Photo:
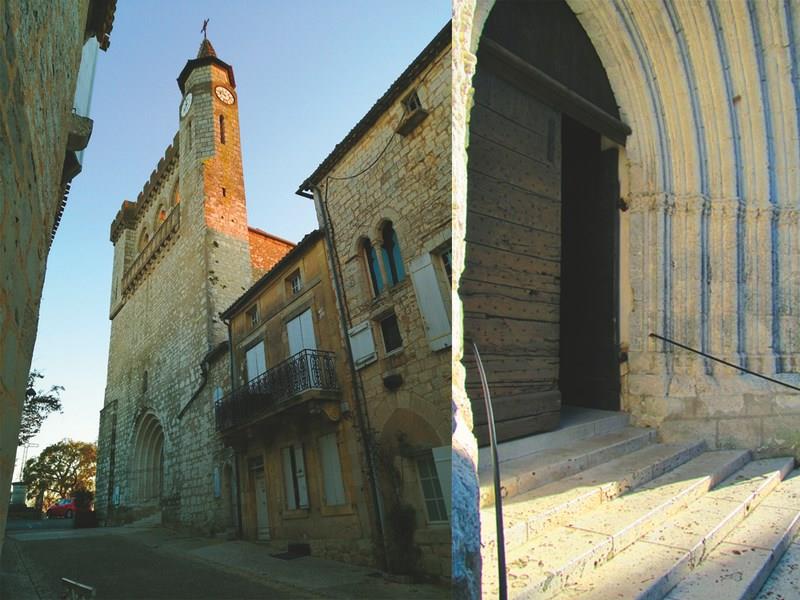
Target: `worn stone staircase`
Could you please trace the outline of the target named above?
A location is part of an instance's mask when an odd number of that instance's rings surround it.
[[[800,542],[793,542],[800,528],[800,473],[792,457],[755,460],[746,450],[709,451],[703,442],[688,444],[659,444],[653,430],[630,427],[624,414],[594,412],[592,418],[569,422],[557,432],[501,448],[501,469],[509,598],[620,599],[733,599],[757,597],[766,599],[800,598]],[[494,499],[489,461],[481,461],[481,513],[483,544],[483,595],[488,598],[498,596]]]

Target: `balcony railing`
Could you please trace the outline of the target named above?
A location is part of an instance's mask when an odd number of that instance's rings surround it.
[[[127,293],[138,280],[145,268],[156,255],[172,234],[178,230],[180,222],[180,205],[176,205],[155,232],[150,240],[125,272],[122,281],[122,290],[123,294]]]
[[[226,396],[216,401],[215,410],[217,431],[223,431],[247,423],[260,414],[268,412],[276,412],[289,406],[294,398],[307,391],[339,391],[335,369],[335,352],[306,349],[296,354],[247,383]]]

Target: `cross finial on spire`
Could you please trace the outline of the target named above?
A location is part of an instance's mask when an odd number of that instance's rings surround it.
[[[207,27],[210,20],[211,19],[204,19],[203,24],[201,31],[204,35],[204,39],[207,39]]]

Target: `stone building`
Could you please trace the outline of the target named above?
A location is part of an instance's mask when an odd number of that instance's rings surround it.
[[[451,218],[450,121],[451,78],[450,59],[450,24],[446,25],[316,170],[301,184],[297,194],[314,199],[321,230],[325,231],[331,272],[354,381],[353,413],[364,443],[370,484],[377,501],[377,514],[388,564],[391,570],[417,571],[450,577],[450,424],[451,320],[449,299]]]
[[[795,2],[647,2],[638,0],[521,2],[457,1],[454,118],[454,250],[459,298],[454,300],[455,356],[464,360],[454,373],[457,510],[465,517],[454,530],[456,580],[464,595],[475,595],[478,573],[470,567],[478,552],[478,503],[484,507],[484,560],[494,561],[493,495],[489,454],[475,447],[487,443],[488,421],[469,340],[478,344],[493,394],[508,517],[505,524],[512,584],[534,597],[581,591],[588,597],[630,597],[649,588],[648,597],[663,597],[678,583],[673,597],[689,597],[686,586],[697,585],[719,562],[721,549],[702,567],[705,554],[658,563],[652,539],[682,549],[689,539],[658,527],[666,513],[655,511],[637,525],[637,536],[654,528],[662,537],[629,538],[609,529],[616,548],[599,558],[604,542],[597,542],[590,562],[578,557],[567,567],[553,563],[566,528],[549,530],[532,515],[547,512],[550,526],[565,514],[554,497],[544,510],[545,471],[555,478],[559,462],[554,452],[571,457],[573,469],[588,469],[617,457],[601,434],[657,439],[660,445],[645,444],[644,453],[690,448],[708,462],[727,455],[744,457],[736,469],[703,471],[713,487],[730,475],[749,482],[758,473],[778,489],[753,516],[741,521],[761,500],[741,501],[741,512],[714,516],[687,505],[706,554],[720,542],[733,543],[725,527],[736,522],[758,540],[760,517],[790,492],[795,478],[783,480],[799,450],[800,398],[795,391],[729,366],[734,364],[788,384],[797,384],[798,328],[798,130],[798,10]],[[624,496],[587,516],[573,503],[568,521],[596,534],[627,501]],[[660,470],[650,463],[652,478],[674,467],[673,477],[697,464],[690,453]],[[607,465],[603,481],[625,481],[621,491],[645,482],[613,471]],[[587,451],[579,458],[561,445],[567,430],[573,450],[596,443],[604,458]],[[540,534],[549,535],[548,556],[533,561]],[[710,502],[731,489],[724,483],[699,502]],[[636,446],[621,444],[631,463],[641,457]],[[630,544],[625,557],[641,552],[641,560],[611,559]],[[791,457],[774,463],[748,459],[783,454]],[[741,592],[717,588],[714,595],[734,598]],[[559,483],[563,499],[570,494],[569,478]],[[531,561],[526,571],[515,558],[526,554]],[[484,569],[484,583],[492,579],[496,566]],[[794,530],[789,526],[780,544],[790,543]],[[476,489],[475,465],[481,474],[481,490]],[[674,509],[675,523],[689,516]],[[781,463],[777,477],[766,468]],[[576,420],[587,419],[579,434]]]
[[[242,168],[237,95],[233,67],[218,58],[210,42],[205,38],[196,57],[188,61],[177,79],[182,98],[176,109],[180,128],[134,203],[125,200],[110,229],[114,250],[110,316],[112,320],[106,393],[100,420],[96,507],[105,522],[116,522],[154,513],[164,521],[213,532],[233,528],[236,522],[232,454],[216,437],[213,403],[221,389],[231,388],[226,349],[229,331],[218,316],[294,245],[248,226]]]
[[[0,3],[0,21],[4,24],[0,44],[0,244],[0,331],[0,490],[9,490],[15,459],[22,407],[37,329],[39,308],[48,252],[66,202],[71,180],[82,168],[82,151],[87,145],[93,127],[89,112],[95,65],[99,49],[108,50],[116,4],[114,0],[80,0],[73,2],[45,3],[24,1]],[[9,496],[5,491],[0,496],[0,549],[4,535]]]
[[[236,455],[243,538],[286,542],[293,549],[348,562],[375,566],[375,548],[380,547],[373,524],[373,505],[365,479],[362,457],[353,418],[353,386],[344,349],[322,231],[313,231],[220,316],[230,323],[234,389],[216,402],[216,424],[226,446],[232,447]]]

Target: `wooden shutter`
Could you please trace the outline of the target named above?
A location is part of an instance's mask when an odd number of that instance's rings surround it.
[[[287,509],[292,510],[297,509],[297,504],[295,496],[294,476],[294,472],[292,464],[292,447],[284,447],[281,451],[282,455],[283,469],[286,500]]]
[[[431,349],[435,351],[451,346],[451,326],[433,263],[430,254],[426,253],[411,261],[409,266],[419,308],[425,324],[427,338]]]
[[[345,493],[342,478],[336,432],[319,437],[319,443],[324,487],[325,501],[326,505],[333,506],[341,505],[345,504]]]
[[[295,476],[297,484],[297,489],[300,508],[308,508],[309,504],[307,486],[305,467],[302,444],[295,444],[294,447],[295,469]]]
[[[374,341],[369,321],[365,321],[349,330],[348,334],[352,351],[354,361],[356,368],[360,368],[376,360],[377,356],[375,349]]]
[[[246,351],[247,377],[248,381],[262,374],[266,371],[266,360],[265,355],[264,342],[260,342]]]
[[[451,513],[451,508],[452,458],[452,446],[433,447],[432,452],[437,474],[442,491],[448,515],[448,517]]]

